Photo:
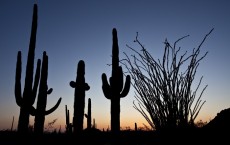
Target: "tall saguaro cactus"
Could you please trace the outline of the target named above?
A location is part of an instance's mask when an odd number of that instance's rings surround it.
[[[112,75],[109,80],[110,84],[108,83],[106,74],[104,72],[102,75],[102,89],[104,94],[106,98],[111,100],[111,131],[115,133],[119,132],[120,130],[120,98],[121,98],[125,97],[128,93],[130,88],[130,77],[131,76],[127,75],[125,84],[123,89],[123,73],[122,68],[123,67],[119,66],[119,50],[118,43],[117,32],[115,28],[114,28],[112,32],[113,37],[112,56]]]
[[[34,4],[33,11],[33,17],[32,24],[30,41],[28,54],[27,58],[26,73],[25,77],[24,90],[22,95],[21,86],[21,75],[22,67],[21,69],[22,64],[21,59],[21,51],[18,51],[16,68],[15,87],[15,97],[17,105],[20,107],[20,111],[18,123],[18,132],[25,133],[29,132],[28,131],[29,120],[30,114],[30,110],[35,101],[40,75],[40,68],[41,60],[39,59],[38,58],[36,71],[35,75],[35,79],[33,80],[34,59],[35,55],[36,38],[37,26],[37,6],[38,5]]]
[[[50,114],[57,109],[60,104],[61,100],[61,98],[59,98],[59,99],[55,106],[48,110],[46,110],[47,100],[47,95],[52,93],[53,88],[48,89],[47,81],[48,77],[48,55],[47,57],[45,50],[43,53],[43,58],[41,72],[40,83],[39,87],[39,91],[37,101],[37,107],[35,111],[33,112],[36,114],[31,113],[31,115],[35,115],[34,132],[40,134],[42,134],[44,129],[45,116]]]
[[[85,64],[83,60],[80,60],[78,64],[77,73],[76,81],[75,82],[73,81],[70,82],[70,86],[75,89],[74,98],[74,108],[73,125],[73,129],[74,133],[78,133],[82,131],[83,129],[84,114],[85,102],[85,91],[87,91],[91,88],[90,87],[86,82],[85,84]]]

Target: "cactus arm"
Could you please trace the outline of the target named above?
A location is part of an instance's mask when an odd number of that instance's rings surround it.
[[[104,95],[107,99],[111,99],[112,98],[111,93],[111,88],[109,84],[108,83],[106,74],[103,73],[102,76],[102,88]]]
[[[17,105],[20,106],[22,105],[22,100],[21,85],[21,51],[18,51],[17,58],[16,70],[16,74],[15,81],[16,79],[15,84],[15,97]]]
[[[35,50],[36,40],[37,24],[37,6],[38,5],[34,4],[33,17],[32,23],[31,34],[29,46],[28,56],[26,70],[26,76],[25,81],[24,94],[26,95],[31,95],[30,92],[31,90],[32,92],[33,75],[34,62]],[[32,96],[28,96],[30,97]]]
[[[62,98],[59,98],[59,99],[55,106],[54,106],[50,109],[46,111],[45,110],[45,115],[48,115],[55,111],[58,107],[60,105],[61,101]]]
[[[85,84],[85,91],[87,91],[91,88],[90,87],[86,82]]]
[[[31,100],[31,104],[34,104],[37,93],[38,86],[39,82],[40,74],[41,61],[39,58],[37,61],[37,66],[35,76],[34,84],[32,92]]]
[[[32,105],[30,108],[30,115],[35,116],[36,114],[36,110]]]
[[[52,93],[53,89],[51,88],[47,90],[47,95],[50,95]]]
[[[72,81],[68,84],[73,88],[77,87],[76,86],[76,82]]]
[[[125,85],[123,91],[121,93],[120,97],[122,98],[126,96],[127,96],[128,93],[130,89],[131,79],[129,75],[127,75]]]

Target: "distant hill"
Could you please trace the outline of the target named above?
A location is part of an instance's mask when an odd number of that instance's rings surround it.
[[[218,113],[217,114],[215,118],[211,120],[208,124],[204,126],[204,128],[211,129],[225,130],[229,130],[230,128],[230,108],[226,108],[228,109],[225,109],[221,111]]]

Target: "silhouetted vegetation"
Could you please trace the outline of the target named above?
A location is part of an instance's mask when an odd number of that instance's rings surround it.
[[[11,131],[13,131],[14,120],[14,116],[13,116],[11,128]]]
[[[16,131],[12,130],[14,121],[14,116],[10,130],[0,131],[0,144],[57,144],[112,145],[144,145],[179,144],[214,143],[212,142],[225,143],[228,139],[223,131],[229,131],[230,127],[230,109],[223,110],[212,120],[208,123],[201,120],[196,124],[195,120],[205,102],[200,99],[207,86],[203,88],[197,100],[195,100],[196,95],[202,80],[202,76],[194,92],[191,88],[199,63],[207,54],[207,52],[199,58],[201,46],[213,30],[213,29],[207,34],[198,47],[193,49],[192,54],[186,57],[187,51],[178,58],[179,50],[176,46],[178,42],[187,37],[187,36],[181,38],[176,41],[173,46],[166,40],[164,53],[162,61],[154,59],[148,51],[144,47],[138,39],[138,34],[134,42],[140,45],[142,50],[140,52],[128,46],[136,55],[133,55],[133,63],[126,53],[127,58],[121,61],[119,59],[119,51],[117,34],[117,30],[113,27],[112,34],[113,39],[112,50],[112,75],[108,81],[105,73],[102,74],[102,90],[106,98],[111,100],[111,130],[104,131],[98,130],[94,117],[92,125],[91,102],[91,98],[88,99],[88,113],[84,114],[85,102],[85,92],[90,89],[89,85],[85,82],[85,64],[83,60],[78,61],[76,81],[71,81],[70,86],[75,89],[74,96],[74,105],[73,122],[70,124],[70,117],[67,105],[65,105],[66,125],[66,131],[61,133],[61,126],[58,132],[53,126],[58,119],[48,122],[48,126],[44,129],[45,116],[56,110],[61,102],[61,97],[58,101],[51,109],[46,111],[47,99],[47,95],[52,92],[52,88],[48,89],[47,81],[48,77],[48,57],[45,51],[43,53],[42,68],[40,59],[38,59],[35,77],[33,75],[37,25],[37,4],[34,4],[32,26],[29,49],[28,53],[24,88],[23,95],[21,89],[21,74],[22,68],[21,55],[21,51],[18,51],[16,67],[15,88],[15,94],[16,102],[20,109],[18,128]],[[134,130],[129,127],[120,130],[120,98],[127,96],[129,92],[131,83],[137,92],[135,96],[139,105],[134,104],[134,108],[138,110],[144,117],[152,128],[150,129],[143,123],[144,127],[137,127],[137,123],[134,124]],[[126,77],[125,85],[122,79],[125,75],[119,63],[122,63],[127,69],[129,74]],[[29,125],[29,119],[30,115],[35,115],[35,121],[34,126]],[[37,109],[33,107],[36,97],[38,86],[39,88],[37,103]],[[83,128],[84,115],[87,119],[87,129]],[[185,71],[180,72],[183,64],[188,64]],[[130,82],[132,77],[134,83]]]
[[[204,128],[214,130],[218,130],[216,129],[223,131],[229,131],[230,127],[230,108],[226,108],[228,109],[224,109],[222,110],[218,113],[217,114],[214,119],[212,119],[208,124],[207,122],[204,126]]]
[[[30,44],[28,53],[26,70],[25,85],[23,95],[23,97],[21,93],[21,70],[22,72],[21,65],[22,65],[21,58],[21,51],[18,51],[16,70],[15,87],[15,96],[17,105],[20,107],[20,111],[18,125],[18,132],[24,133],[28,133],[29,121],[30,114],[31,115],[35,116],[35,122],[34,131],[37,133],[42,134],[43,132],[44,127],[45,115],[47,115],[51,113],[56,110],[59,105],[61,101],[61,97],[57,103],[54,107],[47,111],[46,112],[47,94],[51,94],[52,90],[53,89],[48,89],[47,83],[48,73],[48,55],[47,57],[45,50],[43,53],[43,59],[41,73],[41,77],[40,74],[40,69],[41,61],[39,58],[37,62],[37,66],[34,83],[33,81],[33,77],[34,59],[36,42],[37,22],[37,4],[34,4],[33,13],[32,28],[31,33]],[[37,109],[34,108],[33,105],[35,101],[37,93],[38,86],[39,84],[39,90],[37,102]]]
[[[113,37],[112,54],[112,75],[109,80],[110,84],[108,83],[106,74],[104,72],[102,75],[102,88],[104,95],[106,98],[111,100],[111,131],[115,133],[119,132],[120,130],[120,98],[121,98],[125,97],[128,93],[130,88],[130,78],[129,74],[126,78],[126,81],[123,89],[123,73],[122,68],[123,67],[119,66],[119,48],[118,43],[117,32],[115,28],[114,28],[112,32]]]
[[[70,122],[69,109],[68,111],[67,105],[65,105],[65,109],[66,119],[66,133],[72,133],[72,124]]]
[[[206,56],[208,52],[201,56],[199,56],[201,47],[205,40],[208,36],[213,30],[213,28],[204,38],[198,47],[193,49],[191,54],[187,56],[187,51],[180,56],[179,57],[181,48],[177,48],[177,43],[188,36],[185,36],[179,39],[172,46],[166,39],[164,43],[165,47],[164,52],[162,60],[158,59],[159,60],[155,59],[141,43],[138,39],[138,32],[135,41],[141,48],[140,52],[131,47],[127,45],[128,48],[132,50],[135,54],[130,56],[134,59],[132,60],[125,52],[126,58],[122,62],[127,69],[129,75],[130,74],[134,82],[132,84],[136,91],[135,96],[136,100],[138,101],[138,105],[134,103],[134,108],[141,113],[146,120],[153,129],[160,130],[168,130],[179,128],[187,128],[194,127],[194,121],[199,113],[205,101],[200,100],[202,95],[207,86],[205,86],[196,100],[197,92],[200,86],[203,77],[201,77],[199,82],[194,92],[192,89],[192,84],[194,80],[200,61]],[[188,64],[188,66],[183,67],[183,64]]]
[[[137,123],[135,123],[135,131],[137,131]]]
[[[83,129],[84,112],[85,104],[85,91],[88,91],[90,88],[88,84],[86,83],[85,82],[85,64],[83,60],[80,60],[78,64],[77,71],[77,75],[75,83],[74,81],[72,81],[70,82],[70,86],[75,89],[74,98],[74,108],[73,125],[73,131],[74,133],[78,133],[82,131]]]
[[[88,112],[89,113],[85,114],[85,116],[87,119],[87,129],[91,129],[92,124],[91,126],[91,119],[92,121],[91,117],[92,119],[91,112],[91,100],[92,99],[88,98]]]
[[[40,67],[41,61],[39,58],[37,62],[37,67],[35,76],[35,80],[33,81],[34,58],[35,52],[36,39],[37,25],[37,6],[35,3],[33,10],[33,16],[31,34],[29,48],[27,60],[26,70],[25,83],[23,94],[21,92],[21,75],[22,67],[21,69],[22,64],[21,59],[21,51],[18,51],[17,60],[16,70],[15,85],[15,96],[17,105],[20,107],[20,111],[18,123],[18,132],[25,133],[29,132],[28,131],[29,119],[31,111],[32,105],[34,104],[37,92],[38,84],[39,84],[40,72]]]
[[[41,75],[39,87],[39,91],[37,101],[37,108],[32,107],[31,115],[35,116],[34,131],[35,133],[42,134],[44,129],[45,116],[50,114],[57,109],[61,102],[61,98],[59,98],[59,99],[55,106],[48,110],[46,110],[47,99],[47,95],[52,93],[53,88],[48,89],[47,81],[48,75],[48,57],[46,54],[46,52],[43,52],[43,58],[41,71]]]

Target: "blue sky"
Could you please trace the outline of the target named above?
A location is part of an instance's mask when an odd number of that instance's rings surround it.
[[[46,51],[49,57],[49,68],[48,85],[54,89],[52,94],[48,96],[47,106],[47,110],[55,104],[59,97],[62,97],[62,101],[58,109],[52,114],[46,117],[46,124],[57,118],[55,125],[64,129],[65,127],[65,106],[67,104],[72,118],[73,110],[74,90],[69,85],[70,81],[75,80],[78,61],[85,60],[85,80],[91,86],[90,90],[86,92],[86,109],[87,107],[87,99],[91,97],[92,103],[92,116],[96,121],[97,127],[101,129],[106,128],[110,125],[110,101],[104,97],[101,87],[102,86],[101,77],[102,73],[106,73],[110,78],[111,74],[111,67],[106,64],[111,64],[112,42],[112,29],[116,28],[118,32],[118,37],[120,52],[120,58],[124,58],[123,52],[128,52],[127,44],[138,49],[138,47],[133,41],[138,31],[139,39],[155,58],[161,58],[163,53],[164,44],[163,43],[165,39],[172,43],[181,37],[189,34],[190,36],[182,41],[178,44],[184,51],[193,49],[198,46],[206,34],[214,27],[214,30],[205,42],[201,49],[203,53],[209,52],[205,59],[201,61],[197,74],[197,81],[203,74],[204,78],[201,88],[207,84],[208,86],[201,99],[206,101],[197,119],[208,121],[214,117],[220,110],[230,107],[230,90],[229,86],[230,78],[230,69],[228,64],[230,60],[229,36],[230,32],[230,2],[227,0],[176,0],[172,1],[168,0],[128,0],[124,1],[120,0],[100,0],[96,1],[86,0],[82,1],[78,0],[19,0],[0,0],[0,64],[1,68],[0,75],[0,129],[10,129],[12,118],[15,117],[14,128],[16,129],[20,109],[16,104],[14,94],[14,88],[17,51],[22,51],[22,84],[24,81],[24,75],[28,49],[32,18],[33,5],[36,1],[38,5],[38,24],[36,50],[36,59],[42,58],[42,52]],[[141,115],[133,108],[134,94],[135,89],[131,88],[130,93],[126,97],[121,99],[121,126],[125,127],[129,126],[133,129],[135,121],[140,125],[147,124]],[[29,123],[33,124],[33,117]]]

